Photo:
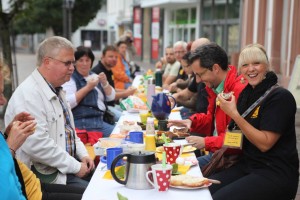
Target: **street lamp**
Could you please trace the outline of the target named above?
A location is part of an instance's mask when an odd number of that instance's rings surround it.
[[[72,26],[72,10],[74,6],[75,2],[75,0],[63,0],[63,36],[70,40],[71,40]]]

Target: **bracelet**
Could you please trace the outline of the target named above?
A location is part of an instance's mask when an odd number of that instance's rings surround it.
[[[12,152],[13,153],[13,157],[15,157],[16,153],[14,149],[10,148],[9,148]]]
[[[105,88],[109,86],[109,82],[107,81],[105,85],[103,85],[101,84],[103,88]]]

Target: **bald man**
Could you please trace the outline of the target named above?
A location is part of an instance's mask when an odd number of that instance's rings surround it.
[[[193,79],[189,86],[183,90],[179,92],[174,94],[173,96],[179,104],[185,107],[189,108],[193,108],[196,110],[194,110],[190,113],[184,113],[183,119],[189,117],[191,113],[197,112],[201,113],[207,111],[207,102],[199,93],[197,96],[198,91],[204,89],[205,85],[202,83],[197,84],[196,80],[193,77]],[[195,40],[192,44],[191,48],[191,52],[192,52],[198,47],[202,45],[210,44],[210,40],[206,38],[200,38]],[[203,99],[200,102],[199,100]],[[196,100],[197,98],[198,100],[197,102]],[[194,105],[197,104],[196,106]]]

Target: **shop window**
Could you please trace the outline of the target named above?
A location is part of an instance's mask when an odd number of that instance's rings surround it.
[[[200,36],[206,37],[215,42],[221,46],[226,50],[229,56],[239,50],[239,46],[239,41],[238,43],[240,37],[239,32],[239,20],[240,0],[203,0],[202,4]]]
[[[179,9],[181,10],[177,10],[176,13],[175,18],[176,16],[176,24],[188,24],[188,9]]]
[[[196,8],[192,8],[191,10],[191,14],[190,23],[192,24],[196,24],[196,18],[197,12]]]
[[[194,6],[193,8],[189,8],[173,10],[170,10],[169,14],[170,20],[168,30],[168,43],[166,44],[173,45],[176,41],[180,41],[180,40],[188,42],[192,40],[195,40],[196,36],[196,30],[197,10]]]

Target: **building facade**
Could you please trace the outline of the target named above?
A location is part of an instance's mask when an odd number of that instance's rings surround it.
[[[259,43],[265,46],[272,68],[279,76],[281,84],[286,87],[288,86],[293,70],[296,58],[300,53],[300,25],[299,21],[300,17],[300,0],[198,0],[134,0],[134,9],[139,9],[141,14],[139,33],[141,42],[141,53],[138,58],[145,61],[154,62],[164,53],[164,48],[180,40],[188,42],[200,37],[206,37],[220,45],[227,51],[231,64],[237,66],[238,57],[240,50],[248,44],[255,43]],[[153,17],[151,14],[155,9],[160,9],[158,44],[153,41]],[[158,56],[153,56],[153,46],[159,46]]]

